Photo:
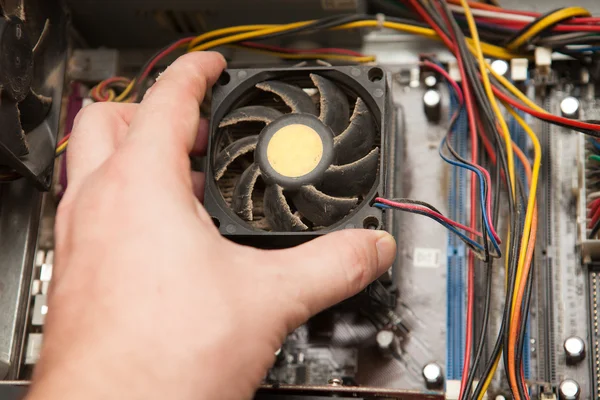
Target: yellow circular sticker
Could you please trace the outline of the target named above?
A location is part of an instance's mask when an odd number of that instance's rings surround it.
[[[301,124],[291,124],[280,129],[273,135],[268,144],[267,151],[267,158],[269,163],[276,172],[283,176],[291,178],[295,178],[303,176],[311,172],[317,167],[323,156],[323,144],[321,138],[315,130],[308,126]]]

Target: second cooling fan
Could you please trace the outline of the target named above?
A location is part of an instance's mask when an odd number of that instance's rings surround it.
[[[215,88],[209,158],[206,202],[207,208],[225,234],[246,234],[250,232],[307,234],[346,227],[363,227],[363,218],[371,222],[372,227],[380,227],[381,219],[377,211],[369,207],[368,199],[380,190],[380,173],[384,101],[376,101],[377,97],[385,97],[385,82],[381,79],[370,79],[368,69],[352,67],[274,71],[240,71],[228,70],[227,82]],[[362,74],[365,87],[360,84]],[[241,82],[234,81],[241,76]]]

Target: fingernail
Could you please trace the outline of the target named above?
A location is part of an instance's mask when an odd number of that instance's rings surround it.
[[[379,266],[387,268],[392,264],[396,256],[396,242],[394,238],[389,233],[382,231],[378,232],[378,237],[376,244],[378,255]]]

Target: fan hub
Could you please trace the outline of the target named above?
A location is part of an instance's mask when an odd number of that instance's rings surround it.
[[[308,114],[289,114],[281,117],[266,126],[261,133],[255,152],[255,158],[259,164],[264,178],[267,182],[277,184],[287,189],[296,189],[302,186],[319,183],[333,159],[333,132],[316,117]]]
[[[0,58],[0,89],[2,94],[17,102],[23,101],[29,92],[33,77],[33,54],[31,41],[24,25],[23,21],[16,17],[12,17],[9,19],[0,18],[0,54],[3,54]]]

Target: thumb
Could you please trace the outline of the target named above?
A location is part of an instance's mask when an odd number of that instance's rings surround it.
[[[313,315],[348,298],[357,293],[382,274],[392,265],[396,255],[396,244],[394,239],[388,232],[369,230],[344,230],[326,235],[295,248],[271,252],[273,265],[280,280],[285,284],[279,286],[291,300]]]

